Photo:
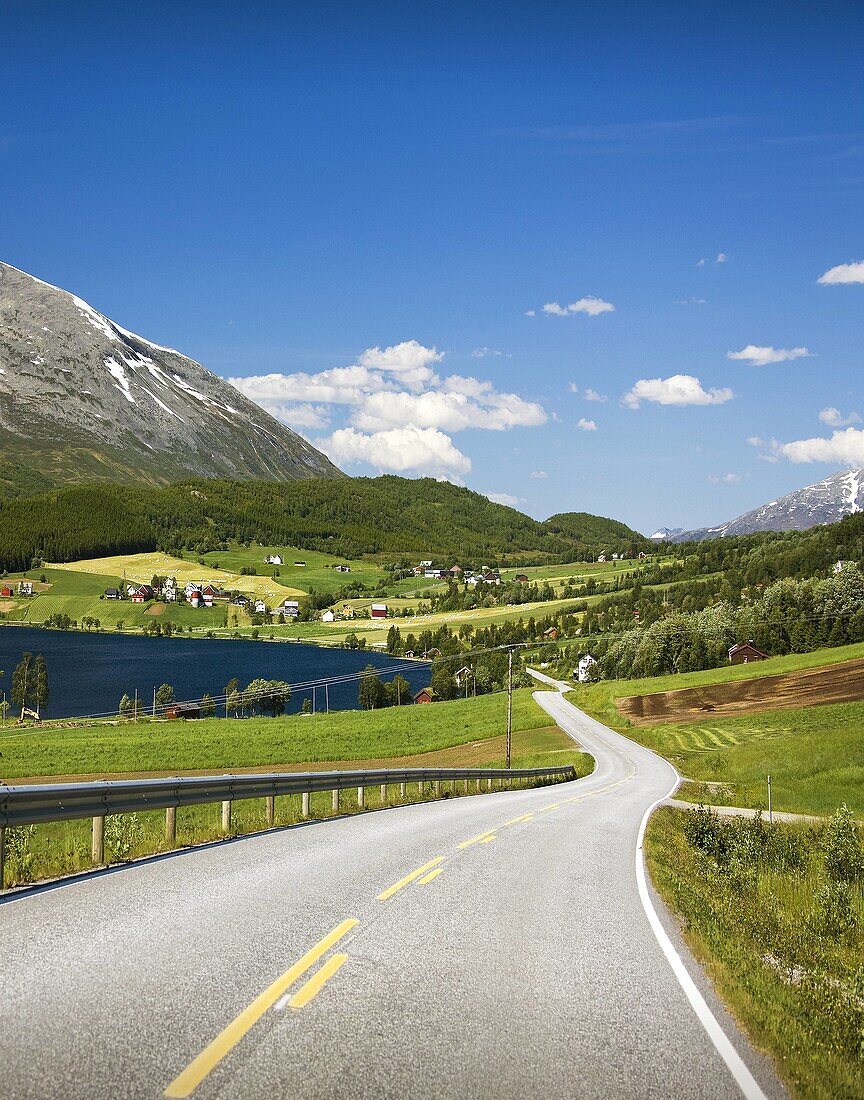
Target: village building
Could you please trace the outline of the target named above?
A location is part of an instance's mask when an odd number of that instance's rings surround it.
[[[0,589],[0,598],[7,599],[11,598],[13,594],[13,590],[8,584],[4,584]]]
[[[118,588],[114,587],[105,588],[104,594],[105,598],[116,600],[122,599],[122,593]]]
[[[279,610],[285,618],[297,619],[299,615],[299,602],[286,600]]]
[[[370,608],[370,618],[386,618],[388,614],[388,609],[387,604],[373,603]]]
[[[335,620],[335,615],[333,611],[328,609],[322,612],[321,617],[321,621],[325,623],[333,623]]]
[[[738,643],[730,648],[728,652],[728,658],[731,664],[738,664],[751,663],[755,661],[760,661],[768,659],[768,655],[756,647],[751,640],[745,643]]]
[[[250,606],[251,600],[246,596],[242,594],[237,594],[231,601],[233,606],[245,609]]]
[[[18,596],[32,596],[33,592],[33,583],[28,580],[21,580],[18,584]]]
[[[266,602],[262,599],[256,599],[254,603],[254,609],[255,613],[260,614],[267,614],[267,607]]]
[[[142,603],[147,602],[153,599],[155,594],[153,588],[148,584],[142,584],[134,587],[130,597],[133,603]]]
[[[355,610],[353,605],[345,603],[341,609],[341,615],[343,619],[355,619]]]
[[[496,571],[489,571],[483,574],[482,579],[484,583],[499,585],[501,582],[501,575]]]
[[[415,704],[430,704],[437,700],[438,696],[431,688],[423,688],[415,694],[413,698]]]
[[[543,632],[543,636],[547,639],[551,641],[557,640],[558,636],[558,627],[552,626]]]
[[[519,573],[513,578],[514,582],[519,583],[529,583],[529,578],[527,575]]]
[[[462,575],[463,571],[462,567],[458,564],[456,564],[450,568],[449,572],[452,576],[457,577]]]
[[[474,672],[472,668],[468,666],[463,666],[454,673],[454,680],[458,687],[462,687],[465,683],[474,677]]]
[[[264,559],[266,564],[277,566],[283,565],[283,559],[281,555],[276,554],[272,555],[269,555]]]
[[[594,670],[598,664],[596,659],[591,653],[586,653],[579,659],[575,672],[578,682],[583,683],[589,682],[594,676]]]
[[[162,597],[167,602],[176,602],[177,598],[177,590],[176,579],[167,576],[164,581],[162,587]]]
[[[597,558],[597,562],[600,563],[606,563],[607,559],[606,555],[605,554],[600,554]]]
[[[336,572],[343,573],[351,573],[351,567],[346,564],[339,564],[334,567]]]
[[[166,707],[164,713],[165,718],[172,720],[182,719],[186,720],[195,719],[200,719],[202,716],[201,706],[197,703],[173,703]]]

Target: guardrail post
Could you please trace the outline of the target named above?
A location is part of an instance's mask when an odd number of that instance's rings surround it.
[[[383,782],[380,786],[380,796],[382,804],[387,802],[387,784]]]
[[[493,787],[493,780],[491,777],[487,777],[486,783],[487,791],[492,791]]]
[[[222,832],[226,834],[230,832],[231,826],[231,822],[232,804],[231,800],[224,800],[222,803],[222,814],[221,816]]]
[[[467,778],[463,781],[464,787],[464,794],[468,795],[469,789],[469,782]]]
[[[176,821],[177,807],[166,807],[165,838],[168,843],[173,846],[176,842]]]
[[[407,783],[403,782],[400,785],[400,797],[404,800],[407,796]]]
[[[306,791],[302,793],[302,806],[301,813],[304,818],[308,818],[310,815],[310,791]]]
[[[440,780],[436,780],[433,785],[434,793],[435,797],[440,797],[441,789],[441,784]]]
[[[105,815],[93,816],[92,823],[92,836],[91,853],[93,865],[100,866],[105,864],[104,851],[104,835]]]
[[[360,810],[365,808],[365,786],[358,786],[357,790],[358,806]]]
[[[266,823],[268,827],[272,827],[274,825],[275,817],[275,796],[270,795],[265,797],[265,805]]]
[[[4,887],[5,849],[5,827],[0,826],[0,891],[2,891]]]
[[[339,795],[340,793],[338,787],[332,791],[332,810],[335,814],[339,812]]]

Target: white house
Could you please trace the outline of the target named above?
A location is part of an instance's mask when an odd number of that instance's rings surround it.
[[[584,655],[579,659],[576,672],[577,678],[580,683],[588,682],[593,677],[593,670],[598,664],[597,660],[589,653]]]
[[[33,585],[31,581],[27,580],[21,580],[18,584],[18,594],[22,596],[32,596],[33,592]]]
[[[281,566],[283,563],[283,559],[281,555],[275,554],[277,555],[270,555],[265,558],[265,563],[277,566]]]
[[[162,587],[162,593],[163,599],[167,602],[175,602],[177,599],[177,593],[176,580],[171,577],[166,577]]]
[[[266,614],[267,610],[266,602],[262,599],[256,599],[254,605],[254,609],[256,613]]]
[[[325,623],[331,623],[335,621],[335,615],[333,611],[328,609],[322,612],[321,617],[321,621]]]
[[[297,618],[299,615],[299,601],[285,601],[281,608],[279,610],[285,618]]]

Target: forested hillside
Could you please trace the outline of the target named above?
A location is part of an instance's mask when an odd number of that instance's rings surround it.
[[[610,554],[616,552],[647,550],[655,545],[651,541],[622,522],[584,512],[568,512],[555,514],[545,521],[545,525],[551,532],[561,534],[583,547],[600,548]]]
[[[378,553],[413,555],[474,562],[527,563],[592,557],[583,545],[512,509],[496,504],[473,491],[430,479],[413,480],[387,476],[378,478],[311,479],[287,485],[263,482],[189,480],[164,488],[114,485],[71,487],[28,498],[0,500],[0,567],[10,571],[28,567],[34,559],[59,562],[117,553],[183,549],[205,552],[218,549],[230,540],[305,547],[349,558]]]

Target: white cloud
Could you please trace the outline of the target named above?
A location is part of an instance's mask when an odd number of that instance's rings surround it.
[[[520,498],[507,493],[489,493],[485,494],[487,498],[494,503],[504,505],[509,507],[516,508],[519,504],[524,503],[524,498]]]
[[[557,301],[545,303],[542,308],[545,313],[557,316],[566,316],[579,313],[584,313],[590,316],[595,316],[607,312],[615,311],[615,305],[596,296],[587,296],[564,306],[560,305]]]
[[[377,347],[368,349],[359,357],[359,365],[375,371],[392,372],[399,375],[401,381],[415,389],[434,380],[435,375],[431,365],[443,361],[444,355],[433,348],[425,347],[415,340],[410,340],[382,349]]]
[[[704,267],[706,264],[706,259],[704,258],[700,258],[697,262],[696,266],[700,267]]]
[[[580,392],[579,387],[576,383],[570,382],[568,386],[569,393],[577,394]]]
[[[459,476],[470,472],[472,461],[455,447],[450,437],[437,429],[410,426],[367,434],[348,428],[337,430],[330,436],[315,442],[336,464],[366,463],[380,470],[401,473],[413,471],[440,476]]]
[[[452,376],[441,383],[443,389],[416,394],[407,392],[381,392],[368,395],[352,417],[352,422],[356,427],[369,431],[380,431],[390,427],[408,425],[424,428],[439,428],[449,432],[467,429],[504,430],[518,426],[537,426],[546,422],[546,413],[539,404],[526,401],[513,393],[499,393],[489,384],[475,379]]]
[[[758,448],[763,447],[767,445],[765,440],[760,437],[756,436],[752,436],[747,438],[747,443],[752,446]]]
[[[502,357],[510,358],[511,356],[499,350],[483,346],[474,349],[471,354],[473,358]]]
[[[585,400],[591,402],[604,403],[608,401],[608,397],[589,387],[585,391],[584,396]]]
[[[359,405],[368,393],[386,388],[387,384],[383,376],[360,365],[336,368],[313,374],[302,372],[291,374],[274,374],[229,379],[232,385],[254,402],[276,415],[278,409],[292,402],[319,402],[329,404]]]
[[[709,475],[708,480],[711,484],[719,484],[723,483],[728,484],[735,484],[741,482],[741,476],[731,472],[720,476]]]
[[[835,431],[829,439],[819,437],[785,443],[774,443],[773,447],[776,455],[783,457],[794,463],[824,462],[839,466],[864,466],[864,430],[849,427],[844,430]]]
[[[530,309],[526,311],[525,312],[525,316],[529,317],[533,317],[536,316],[536,312],[534,309]]]
[[[857,412],[851,411],[845,418],[838,409],[833,407],[827,407],[819,412],[818,416],[821,421],[830,427],[835,428],[840,428],[849,426],[856,423],[860,423],[861,418]]]
[[[829,269],[818,278],[817,282],[822,285],[864,284],[864,261],[858,261],[838,265]]]
[[[692,296],[689,298],[675,300],[675,304],[686,306],[687,305],[694,304],[699,305],[707,303],[707,299],[698,297]]]
[[[786,349],[767,346],[759,346],[750,344],[738,352],[727,352],[727,358],[731,360],[744,361],[756,366],[760,366],[790,361],[805,357],[810,357],[812,353],[805,347],[799,347]]]
[[[715,264],[722,264],[728,262],[729,257],[727,253],[723,252],[718,252],[715,259]]]
[[[271,404],[268,411],[280,420],[296,429],[303,428],[323,429],[329,425],[330,419],[327,413],[326,407],[316,406],[308,404]]]
[[[592,432],[597,430],[597,426],[596,421],[584,418],[580,418],[577,422],[576,427],[580,430],[588,432]]]
[[[726,388],[713,388],[706,391],[697,377],[678,374],[665,379],[642,379],[637,381],[630,391],[624,394],[620,400],[623,405],[630,408],[639,408],[642,401],[647,401],[663,405],[684,406],[698,406],[722,404],[734,397],[733,390]]]
[[[533,479],[546,479],[548,475],[545,470],[537,470],[531,472],[529,476]]]

